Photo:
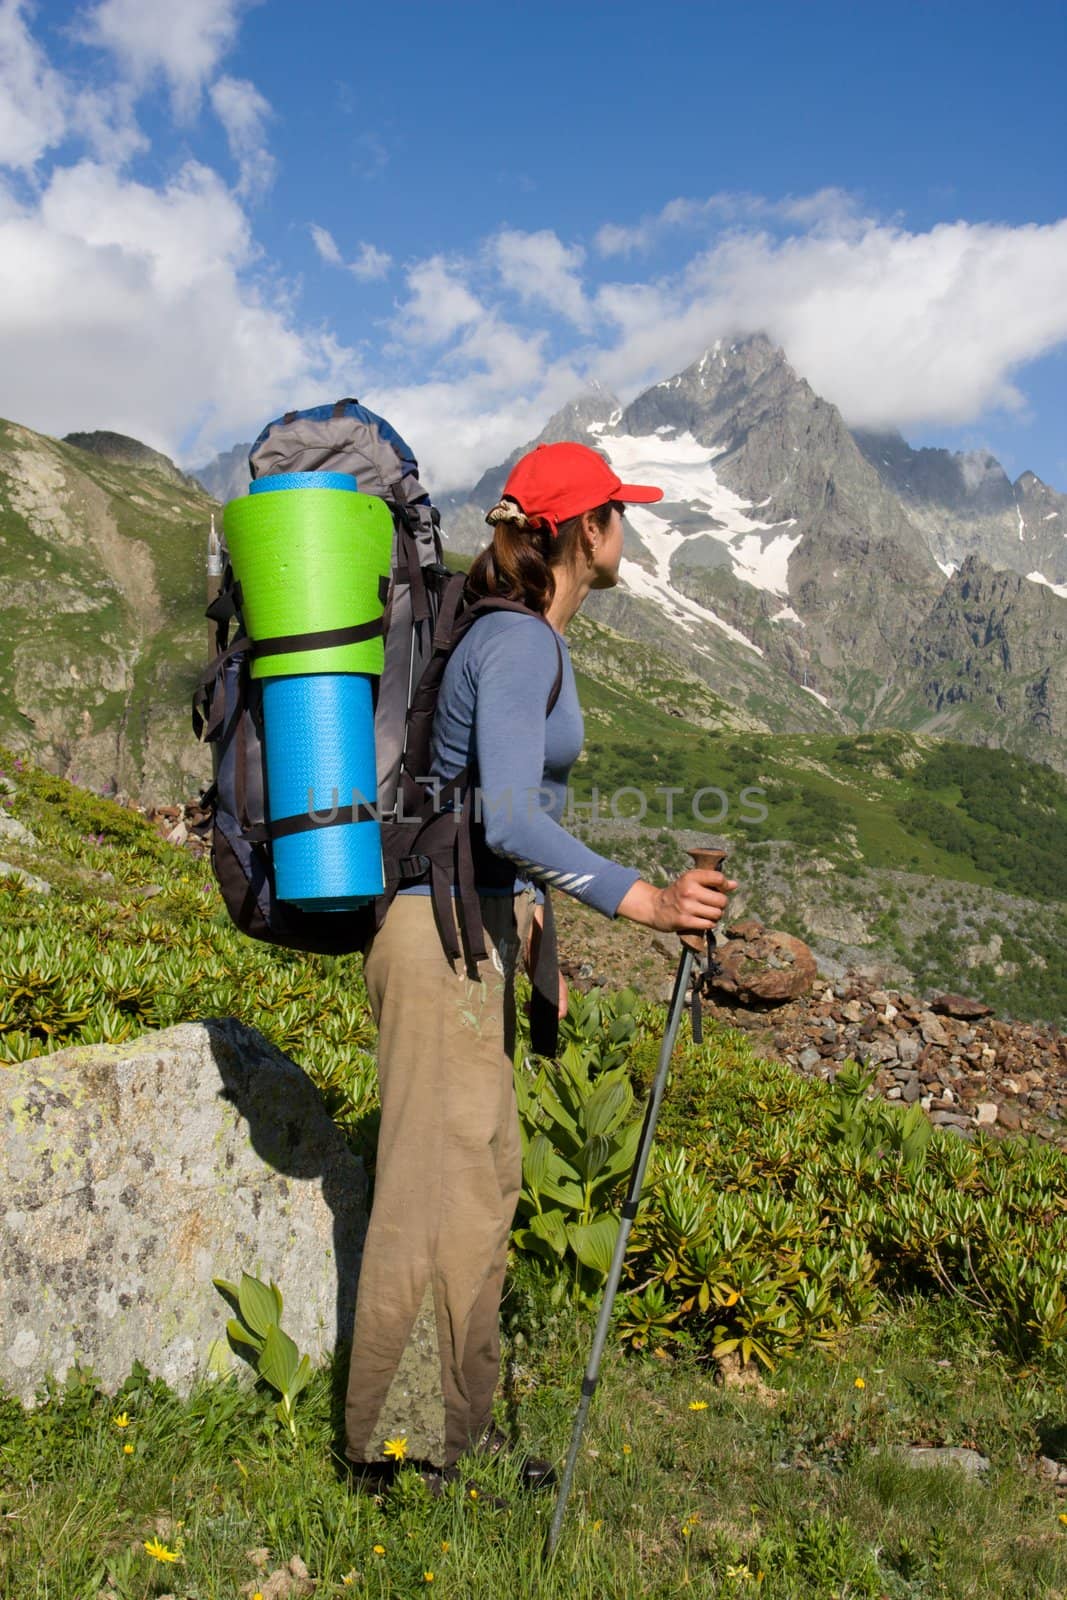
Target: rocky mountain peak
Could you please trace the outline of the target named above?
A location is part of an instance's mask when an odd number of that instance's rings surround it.
[[[626,407],[614,428],[617,433],[639,436],[689,433],[700,444],[730,448],[756,417],[784,404],[791,395],[802,407],[819,403],[807,384],[798,378],[781,348],[773,344],[765,334],[758,332],[741,337],[720,339],[706,349],[699,358],[681,372],[651,387]]]
[[[61,441],[110,462],[154,471],[175,482],[192,487],[194,483],[164,454],[134,438],[110,431],[70,432]]]
[[[612,426],[622,411],[621,403],[615,395],[594,380],[585,391],[568,402],[552,415],[537,437],[514,450],[502,464],[486,472],[471,492],[469,499],[472,504],[481,508],[492,506],[499,498],[510,470],[521,457],[539,444],[549,444],[575,440],[593,442],[596,433]],[[480,525],[474,530],[480,542],[484,542],[484,528]],[[453,518],[454,525],[458,525],[458,518]]]

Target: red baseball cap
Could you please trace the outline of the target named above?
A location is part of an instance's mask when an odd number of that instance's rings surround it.
[[[547,525],[553,535],[557,535],[559,523],[613,500],[628,503],[650,503],[662,500],[664,491],[655,486],[624,484],[605,460],[592,448],[576,441],[540,445],[520,459],[511,472],[504,486],[503,495],[517,502],[530,523]]]

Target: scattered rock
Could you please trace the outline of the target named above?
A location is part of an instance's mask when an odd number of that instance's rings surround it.
[[[950,993],[934,996],[929,1002],[929,1010],[959,1019],[974,1019],[992,1014],[992,1008],[979,1000]]]
[[[718,968],[712,980],[713,989],[747,1001],[779,1002],[794,999],[808,992],[816,979],[817,966],[814,954],[804,942],[785,933],[766,929],[752,918],[727,928],[725,940],[715,949]]]
[[[233,1019],[182,1025],[119,1045],[82,1046],[8,1065],[0,1075],[0,1181],[5,1207],[0,1264],[5,1293],[0,1350],[0,1386],[27,1402],[48,1371],[61,1379],[76,1360],[91,1366],[103,1388],[113,1390],[138,1359],[182,1393],[202,1373],[228,1312],[212,1277],[239,1279],[242,1271],[277,1281],[286,1297],[282,1325],[314,1362],[323,1360],[350,1331],[364,1220],[365,1177],[308,1076],[258,1033]]]
[[[41,877],[0,859],[0,877],[12,877],[20,881],[25,888],[33,892],[44,894],[50,894],[53,886]]]
[[[991,1126],[998,1121],[998,1106],[992,1102],[984,1102],[977,1105],[975,1109],[976,1121],[979,1126]]]
[[[927,1010],[921,1013],[919,1021],[923,1039],[929,1044],[944,1046],[949,1043],[949,1038],[944,1028],[932,1011]]]
[[[976,1476],[987,1471],[990,1465],[989,1460],[973,1449],[962,1447],[912,1447],[898,1447],[896,1454],[902,1462],[911,1467],[928,1469],[932,1467],[956,1466],[969,1476]]]
[[[778,1393],[766,1384],[755,1360],[744,1363],[736,1350],[716,1359],[717,1376],[723,1387],[743,1390],[770,1407],[777,1403]]]
[[[31,830],[16,818],[0,810],[0,839],[29,848],[38,847],[39,842]]]

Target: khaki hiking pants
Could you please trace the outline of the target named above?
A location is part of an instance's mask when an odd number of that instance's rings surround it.
[[[365,982],[379,1034],[378,1065],[381,1105],[374,1198],[360,1273],[346,1405],[346,1454],[355,1462],[381,1461],[386,1440],[405,1438],[407,1458],[449,1467],[490,1423],[500,1364],[499,1313],[509,1233],[521,1184],[521,1153],[512,1064],[515,1034],[514,970],[529,933],[534,904],[532,888],[516,895],[480,896],[489,958],[480,963],[477,982],[447,960],[438,936],[429,895],[398,894],[365,957]]]

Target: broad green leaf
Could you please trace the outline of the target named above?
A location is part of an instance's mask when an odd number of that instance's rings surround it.
[[[567,1227],[567,1236],[573,1250],[582,1264],[605,1276],[609,1271],[619,1227],[618,1219],[614,1215],[604,1214],[588,1224],[571,1223]]]
[[[234,1342],[248,1346],[257,1352],[262,1349],[263,1341],[259,1336],[253,1333],[240,1321],[236,1319],[229,1319],[227,1323],[227,1333]]]
[[[608,1183],[612,1185],[630,1172],[633,1166],[641,1130],[639,1123],[633,1122],[616,1137],[616,1147],[598,1174],[598,1183]]]
[[[273,1324],[268,1331],[258,1366],[259,1374],[284,1396],[290,1393],[292,1384],[300,1363],[299,1352],[294,1342],[277,1324]]]
[[[530,1220],[530,1232],[543,1239],[558,1256],[562,1257],[565,1253],[567,1245],[567,1227],[563,1213],[556,1209],[533,1216]]]
[[[301,1358],[289,1389],[289,1396],[291,1401],[295,1399],[310,1379],[312,1369],[309,1356],[305,1353]]]
[[[588,1182],[595,1178],[612,1153],[612,1141],[604,1134],[598,1134],[588,1139],[575,1158],[575,1166],[583,1178]]]
[[[540,1196],[544,1180],[549,1168],[553,1152],[551,1143],[543,1133],[538,1133],[530,1143],[525,1155],[524,1166],[527,1184],[534,1195]]]
[[[632,1093],[625,1079],[601,1079],[591,1094],[585,1106],[585,1126],[589,1135],[606,1135],[613,1132],[626,1114],[632,1102]]]
[[[238,1302],[241,1315],[250,1329],[264,1339],[272,1326],[277,1323],[279,1314],[277,1291],[245,1272],[242,1277],[238,1293]]]
[[[582,1202],[581,1179],[577,1171],[554,1152],[542,1184],[542,1195],[576,1209]]]
[[[542,1259],[558,1267],[559,1258],[553,1248],[542,1238],[537,1236],[528,1228],[521,1228],[514,1231],[512,1237],[515,1247],[522,1251],[531,1251],[535,1253]]]

